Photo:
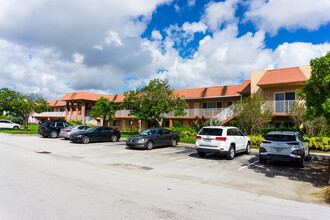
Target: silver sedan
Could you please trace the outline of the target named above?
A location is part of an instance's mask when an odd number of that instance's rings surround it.
[[[85,131],[89,128],[89,126],[81,125],[73,125],[75,126],[70,126],[62,129],[60,130],[59,137],[67,139],[69,139],[71,134],[78,132]]]

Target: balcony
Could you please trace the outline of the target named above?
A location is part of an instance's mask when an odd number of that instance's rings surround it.
[[[47,112],[37,113],[33,113],[33,115],[31,116],[36,117],[65,117],[65,111],[61,111],[63,112]]]
[[[297,103],[305,103],[297,100],[287,100],[285,101],[266,101],[265,103],[265,107],[273,111],[274,114],[289,114],[289,111],[291,107]]]
[[[183,111],[187,113],[187,114],[183,116],[176,116],[179,117],[193,117],[197,116],[202,117],[202,116],[207,117],[213,117],[221,113],[224,109],[223,108],[219,109],[216,108],[212,109],[186,109]],[[118,117],[125,117],[129,116],[130,110],[117,110],[115,116]],[[174,111],[164,115],[166,116],[164,117],[176,117]]]

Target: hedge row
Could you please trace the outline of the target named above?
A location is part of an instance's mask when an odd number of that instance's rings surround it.
[[[326,151],[330,151],[330,138],[328,137],[304,137],[304,138],[309,140],[309,147],[312,149]],[[261,135],[249,135],[250,141],[251,139],[251,144],[254,145],[260,146],[260,145],[263,140],[263,136]]]

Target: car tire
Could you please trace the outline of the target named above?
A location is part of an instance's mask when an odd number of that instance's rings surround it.
[[[246,150],[245,154],[249,155],[251,152],[251,144],[249,143],[247,143]]]
[[[145,149],[149,150],[152,150],[154,145],[152,141],[148,141],[147,144],[147,148]]]
[[[42,135],[43,138],[47,138],[49,136],[45,135]]]
[[[112,142],[114,142],[118,141],[118,139],[116,135],[112,135],[111,138],[110,138]]]
[[[259,158],[260,165],[261,164],[266,164],[267,160],[268,159],[263,158]]]
[[[14,126],[13,128],[14,130],[18,130],[20,128],[18,126]]]
[[[82,138],[82,142],[83,144],[87,144],[91,141],[90,140],[88,136],[83,136]]]
[[[51,131],[50,135],[48,136],[51,138],[56,138],[58,135],[59,134],[55,131]]]
[[[226,158],[228,160],[232,160],[235,156],[235,149],[233,145],[231,145],[227,153]]]
[[[171,141],[171,145],[172,147],[176,147],[177,143],[177,141],[174,137]]]
[[[304,168],[305,166],[305,159],[303,158],[301,158],[298,163],[298,165],[300,168]]]
[[[198,153],[199,157],[203,158],[207,155],[205,154],[207,153],[198,151]]]
[[[305,161],[309,161],[311,158],[309,151],[308,154],[306,158],[305,157]]]

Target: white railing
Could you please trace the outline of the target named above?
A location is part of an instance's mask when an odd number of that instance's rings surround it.
[[[36,117],[40,116],[45,117],[50,117],[59,116],[63,116],[63,117],[65,116],[65,112],[43,112],[41,113],[33,113],[33,115],[31,116]]]
[[[117,110],[115,114],[115,117],[122,117],[129,116],[130,110]]]
[[[234,112],[233,114],[233,105],[230,106],[224,109],[213,118],[211,118],[222,122],[226,120],[232,116],[233,116]]]
[[[84,119],[84,123],[89,124],[99,125],[97,126],[101,125],[100,124],[97,120],[88,116],[85,116]]]
[[[294,104],[300,102],[296,100],[287,100],[285,101],[266,101],[265,103],[265,107],[273,111],[274,114],[288,114],[290,109]]]

